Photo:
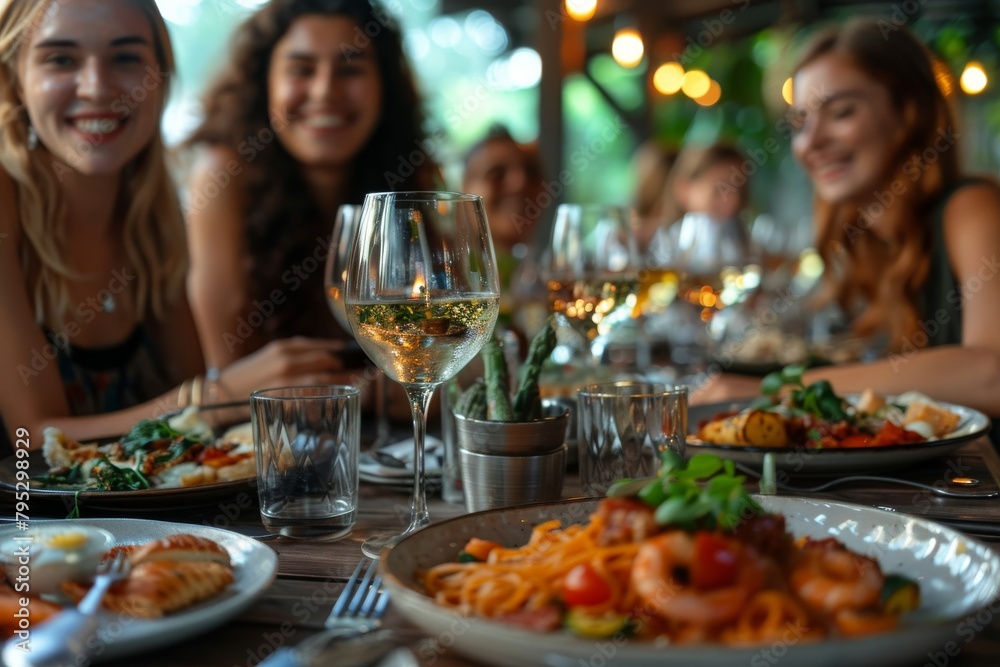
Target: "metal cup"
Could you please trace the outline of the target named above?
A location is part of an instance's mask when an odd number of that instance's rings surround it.
[[[638,478],[655,475],[658,468],[661,453],[667,449],[683,456],[687,429],[687,387],[641,382],[618,382],[592,385],[582,388],[578,393],[577,407],[578,423],[579,469],[582,489],[585,495],[602,496],[614,481],[627,478]]]
[[[251,396],[251,416],[257,460],[257,478],[262,522],[270,532],[286,536],[331,539],[345,536],[351,531],[357,516],[359,473],[358,463],[360,434],[360,391],[354,386],[332,385],[328,386],[280,388],[256,391]]]

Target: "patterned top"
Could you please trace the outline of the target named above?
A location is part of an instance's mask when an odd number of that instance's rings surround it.
[[[102,348],[82,348],[71,345],[61,347],[51,332],[45,331],[46,336],[57,351],[57,362],[71,414],[75,416],[98,414],[120,410],[145,402],[168,391],[173,384],[166,368],[157,355],[143,327],[138,324],[130,336],[119,344]]]
[[[167,392],[174,385],[166,368],[157,355],[143,327],[138,324],[130,336],[120,344],[102,348],[83,348],[61,344],[58,337],[48,330],[42,331],[56,352],[55,362],[58,366],[70,412],[74,416],[98,414],[115,411],[143,403]],[[0,459],[13,453],[6,425],[0,417]]]

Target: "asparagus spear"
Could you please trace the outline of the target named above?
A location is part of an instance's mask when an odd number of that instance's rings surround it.
[[[531,342],[526,361],[520,370],[519,377],[518,389],[512,404],[517,421],[527,421],[541,416],[541,404],[538,383],[543,364],[551,354],[556,344],[556,331],[554,318],[550,316],[542,330],[538,332]]]
[[[484,374],[486,383],[487,419],[493,421],[515,421],[515,416],[509,395],[509,380],[502,345],[495,339],[490,339],[483,347],[481,353],[484,365]]]
[[[455,413],[471,419],[486,420],[486,383],[481,379],[477,379],[476,382],[463,392],[453,408]]]

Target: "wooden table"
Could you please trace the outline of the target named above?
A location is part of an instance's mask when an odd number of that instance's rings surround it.
[[[374,532],[402,527],[409,512],[409,494],[362,484],[359,522],[350,536],[335,542],[311,542],[268,537],[260,522],[252,486],[215,506],[195,511],[148,513],[148,518],[217,526],[260,538],[278,553],[278,578],[255,605],[237,619],[183,643],[145,655],[103,664],[121,667],[143,664],[151,667],[187,665],[191,667],[254,666],[278,647],[295,645],[320,628],[341,588],[362,555],[360,546],[363,539]],[[861,486],[825,496],[884,506],[894,506],[938,519],[953,519],[981,539],[1000,543],[1000,499],[972,501],[934,502],[928,506],[913,507],[914,492],[874,488]],[[943,646],[941,656],[929,656],[913,666],[931,664],[946,658],[950,667],[994,667],[1000,663],[1000,619],[991,617],[986,627],[969,642],[957,639],[958,656],[946,656]],[[391,606],[385,624],[412,646],[424,665],[448,666],[477,664],[422,636],[413,626],[396,614]],[[930,470],[957,462],[968,469],[973,459],[990,471],[995,480],[1000,478],[1000,460],[989,441],[982,439],[962,449],[953,460],[936,462]],[[429,503],[432,520],[441,520],[466,513],[463,506],[445,503],[439,498],[431,498]],[[569,475],[563,496],[572,498],[579,490],[577,477]],[[112,516],[108,513],[85,511],[84,516]],[[9,506],[9,498],[0,498],[0,510]],[[50,516],[61,516],[62,507],[53,507]],[[35,518],[42,518],[42,507],[34,508]]]

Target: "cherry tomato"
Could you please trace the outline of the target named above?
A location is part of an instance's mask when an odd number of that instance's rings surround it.
[[[843,448],[855,448],[872,446],[872,440],[871,436],[861,434],[857,435],[851,435],[844,438],[840,441],[839,446]]]
[[[590,565],[585,563],[576,566],[567,573],[563,583],[563,600],[567,606],[590,606],[599,604],[608,600],[611,595],[611,588],[607,581]]]
[[[709,532],[700,532],[695,535],[695,552],[691,570],[691,581],[695,587],[703,589],[711,589],[725,586],[735,582],[739,570],[737,553],[731,542],[718,534]]]

